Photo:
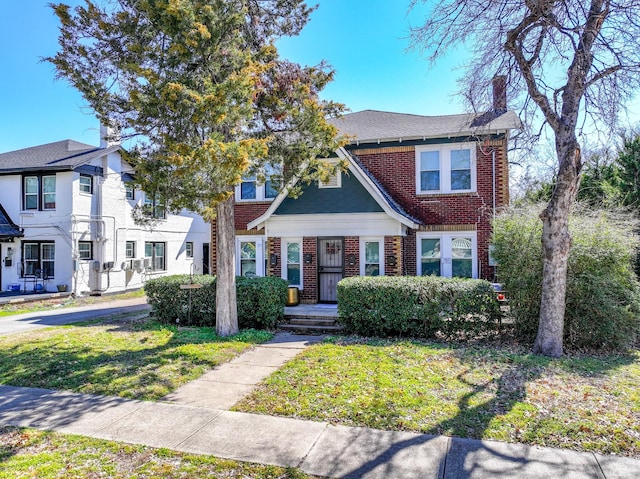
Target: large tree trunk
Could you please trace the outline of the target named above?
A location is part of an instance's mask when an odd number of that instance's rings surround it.
[[[226,336],[238,333],[235,271],[235,232],[234,209],[234,198],[232,194],[229,199],[216,205],[216,315],[216,333],[221,336]]]
[[[557,358],[563,354],[563,340],[567,277],[567,271],[571,240],[568,228],[569,215],[577,194],[581,168],[580,151],[576,140],[573,138],[566,141],[556,140],[556,148],[560,162],[560,167],[556,185],[550,203],[541,215],[543,223],[542,241],[543,253],[543,273],[539,326],[533,352]]]

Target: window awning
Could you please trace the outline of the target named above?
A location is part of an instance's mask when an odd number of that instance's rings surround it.
[[[24,237],[23,230],[13,222],[2,205],[0,203],[0,242],[13,242],[14,238],[19,237]]]

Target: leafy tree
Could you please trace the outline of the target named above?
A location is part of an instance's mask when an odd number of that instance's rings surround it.
[[[568,227],[569,212],[577,196],[582,164],[581,152],[577,132],[589,114],[603,129],[616,125],[619,111],[640,85],[640,1],[616,2],[609,0],[444,0],[440,2],[429,0],[412,0],[433,5],[423,25],[413,30],[413,44],[422,49],[432,61],[436,61],[452,46],[467,45],[472,52],[463,82],[467,87],[465,97],[477,106],[496,72],[507,75],[507,89],[512,95],[520,93],[523,120],[531,126],[541,117],[543,124],[553,132],[557,162],[556,182],[550,201],[540,215],[543,226],[542,238],[543,266],[539,326],[533,351],[550,356],[560,356],[563,352],[563,336],[568,263],[571,239]]]
[[[264,181],[267,164],[276,169],[271,179],[284,186],[294,175],[308,181],[314,175],[326,174],[328,166],[316,158],[340,146],[336,128],[327,123],[327,117],[340,113],[341,105],[319,100],[318,93],[332,78],[333,72],[324,64],[306,68],[279,58],[274,42],[281,36],[298,34],[307,21],[312,10],[301,0],[124,0],[99,2],[86,0],[85,5],[72,9],[64,4],[51,5],[61,22],[59,54],[47,59],[54,64],[59,76],[65,78],[79,90],[102,122],[118,130],[120,138],[138,138],[137,146],[126,156],[136,169],[136,182],[148,193],[156,195],[170,212],[188,208],[216,221],[217,255],[216,325],[220,335],[232,334],[238,330],[235,291],[235,233],[233,199],[234,188],[245,174],[257,174]]]

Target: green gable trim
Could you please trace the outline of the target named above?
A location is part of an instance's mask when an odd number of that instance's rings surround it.
[[[278,215],[313,214],[340,213],[357,213],[384,212],[382,208],[353,175],[342,172],[342,188],[319,188],[315,182],[305,187],[302,194],[296,199],[288,197],[283,200],[273,214]]]

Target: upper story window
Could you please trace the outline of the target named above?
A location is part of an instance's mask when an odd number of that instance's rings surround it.
[[[23,210],[40,210],[55,209],[56,205],[56,175],[45,175],[39,174],[37,175],[27,175],[23,176]]]
[[[459,143],[458,144],[436,145],[421,146],[416,148],[416,190],[418,194],[443,193],[471,192],[476,190],[476,166],[475,143]]]
[[[164,206],[161,202],[159,196],[154,197],[148,196],[150,195],[145,195],[145,199],[144,203],[147,208],[150,215],[155,218],[164,219],[166,218],[166,212]]]
[[[236,187],[236,201],[268,201],[274,199],[278,194],[278,189],[271,177],[277,173],[275,169],[269,165],[265,165],[264,170],[264,174],[265,178],[264,183],[259,183],[257,175],[245,176],[242,180],[241,184]]]
[[[79,180],[79,188],[80,192],[88,194],[92,194],[93,190],[92,185],[93,187],[93,180],[92,176],[88,175],[81,174]]]
[[[135,191],[134,187],[130,184],[125,184],[125,196],[127,200],[135,200]]]

